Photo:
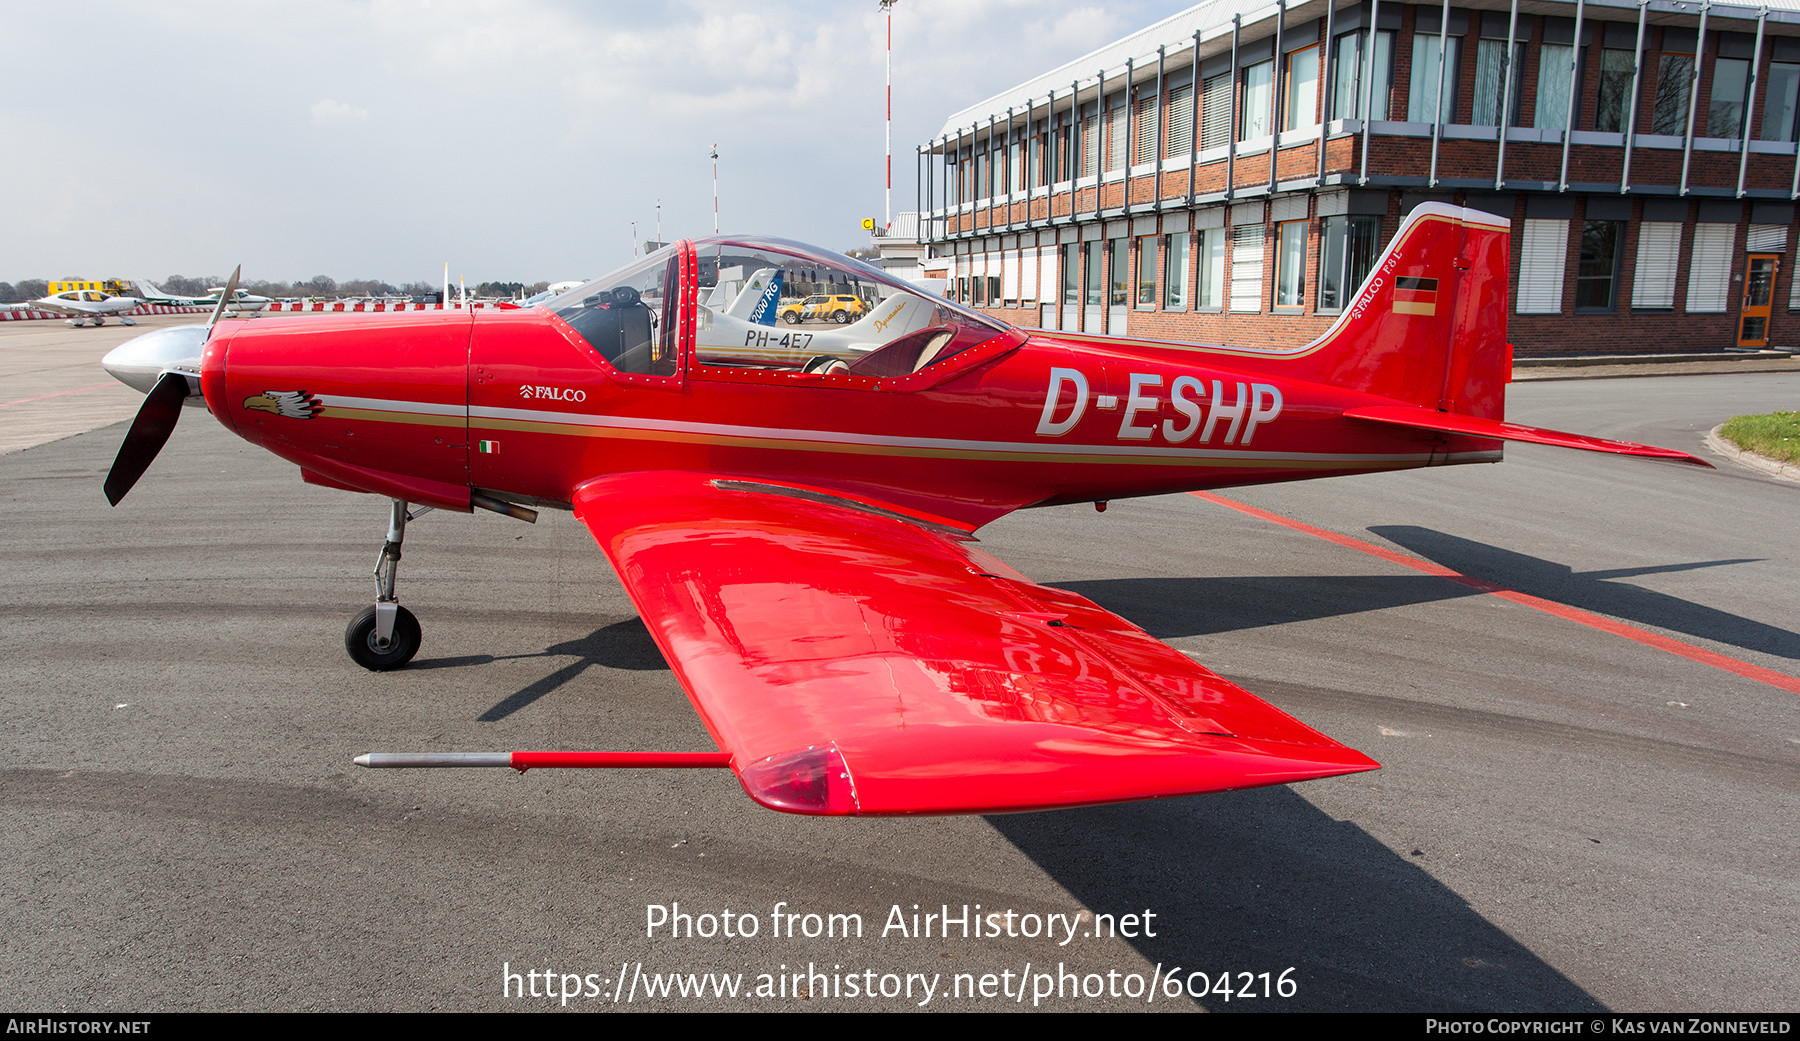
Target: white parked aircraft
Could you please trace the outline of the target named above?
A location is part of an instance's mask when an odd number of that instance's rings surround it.
[[[171,293],[154,283],[144,279],[135,279],[132,284],[148,303],[178,306],[215,307],[224,291],[222,286],[210,288],[206,296],[187,296]],[[259,312],[267,308],[271,301],[267,297],[252,295],[243,290],[236,290],[226,310],[232,312]]]
[[[67,317],[71,326],[81,327],[90,323],[96,327],[104,325],[105,318],[117,316],[124,325],[136,325],[135,320],[126,314],[145,302],[135,297],[113,296],[94,290],[69,290],[22,304],[10,305],[9,309],[47,311]]]

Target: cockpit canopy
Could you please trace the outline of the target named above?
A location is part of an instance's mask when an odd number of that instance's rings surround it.
[[[732,237],[677,243],[616,272],[587,283],[546,303],[547,307],[582,335],[600,356],[623,373],[673,375],[682,347],[677,330],[691,327],[694,363],[698,368],[889,377],[920,371],[1005,332],[1008,327],[851,258],[791,241],[756,237]],[[683,292],[684,276],[692,280],[692,294]],[[689,322],[681,322],[682,308],[691,308]]]

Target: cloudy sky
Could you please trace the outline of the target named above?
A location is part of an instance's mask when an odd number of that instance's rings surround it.
[[[719,143],[721,229],[776,234],[842,249],[866,243],[860,219],[881,216],[883,24],[876,2],[447,0],[79,5],[0,3],[6,58],[0,62],[0,279],[223,274],[241,260],[246,278],[439,280],[443,262],[471,282],[592,277],[628,258],[635,219],[640,238],[653,238],[659,196],[665,238],[711,233],[711,145]],[[895,211],[914,209],[913,151],[954,111],[1191,5],[1174,0],[900,0],[895,16]]]

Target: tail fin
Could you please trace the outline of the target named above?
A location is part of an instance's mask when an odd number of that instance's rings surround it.
[[[1505,385],[1510,376],[1511,359],[1507,336],[1510,221],[1505,217],[1439,203],[1422,203],[1408,215],[1343,315],[1321,338],[1295,353],[1311,363],[1310,379],[1439,411],[1498,420],[1504,417]]]
[[[1427,202],[1410,213],[1344,316],[1320,339],[1303,350],[1317,360],[1316,378],[1402,403],[1355,406],[1345,411],[1346,418],[1482,439],[1526,441],[1596,451],[1673,460],[1711,468],[1710,464],[1685,452],[1504,422],[1505,386],[1510,378],[1511,350],[1506,341],[1509,277],[1510,223],[1506,219],[1474,210]]]
[[[758,270],[746,281],[737,296],[724,310],[724,314],[762,325],[774,325],[776,318],[776,308],[779,301],[783,279],[781,270],[774,268],[764,268]]]

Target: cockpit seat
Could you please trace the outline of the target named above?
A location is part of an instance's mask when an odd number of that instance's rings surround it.
[[[653,311],[642,302],[639,293],[628,285],[592,295],[584,300],[581,308],[566,319],[598,353],[616,368],[624,372],[650,373],[655,324]]]

